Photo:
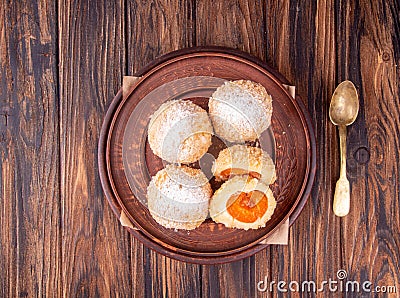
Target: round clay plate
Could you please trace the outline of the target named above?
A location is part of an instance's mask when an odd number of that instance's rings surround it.
[[[287,82],[282,76],[252,56],[235,50],[223,48],[192,48],[173,52],[160,58],[135,75],[140,78],[128,88],[124,86],[114,99],[108,111],[102,128],[99,145],[99,165],[101,181],[109,203],[118,217],[124,212],[135,228],[129,228],[131,233],[149,247],[165,255],[181,260],[205,264],[226,262],[240,259],[253,254],[266,246],[258,243],[270,235],[289,218],[291,225],[299,214],[309,195],[315,174],[315,139],[309,117],[299,97],[292,98],[282,84]],[[164,101],[175,99],[191,100],[207,110],[208,97],[225,81],[239,79],[251,80],[262,84],[273,99],[273,111],[271,127],[252,145],[260,147],[271,155],[275,161],[277,174],[277,181],[270,186],[277,201],[277,206],[273,215],[264,228],[249,230],[227,228],[208,219],[197,228],[190,231],[164,228],[153,219],[147,207],[146,190],[152,176],[167,164],[152,153],[147,141],[147,129],[149,118]],[[208,152],[199,162],[190,166],[202,169],[211,178],[210,182],[214,190],[220,186],[211,175],[210,169],[213,159],[226,144],[214,136],[213,143]]]

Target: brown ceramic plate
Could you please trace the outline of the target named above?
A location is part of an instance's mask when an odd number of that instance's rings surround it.
[[[151,248],[166,255],[182,260],[200,263],[212,263],[232,261],[251,255],[266,246],[257,244],[267,237],[290,216],[292,224],[307,200],[313,182],[315,171],[315,139],[308,114],[299,98],[293,99],[282,85],[288,81],[255,58],[236,50],[221,48],[192,48],[174,52],[162,57],[136,75],[141,78],[126,94],[118,93],[108,110],[101,133],[99,147],[99,166],[102,183],[109,202],[118,216],[123,210],[138,230],[129,229],[132,234]],[[194,101],[206,108],[208,97],[224,80],[248,79],[261,83],[273,97],[273,112],[271,128],[260,137],[261,147],[274,156],[277,170],[277,181],[271,187],[278,202],[276,210],[264,229],[246,231],[227,228],[208,219],[198,228],[192,231],[174,230],[162,227],[153,220],[146,206],[146,189],[152,175],[163,167],[163,162],[153,154],[147,143],[147,125],[151,114],[166,100],[180,98]],[[216,140],[209,152],[216,155],[223,145]],[[213,188],[219,187],[212,180]]]

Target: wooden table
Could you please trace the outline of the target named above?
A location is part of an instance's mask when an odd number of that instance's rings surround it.
[[[337,270],[347,270],[347,280],[362,282],[369,280],[373,286],[395,286],[400,293],[400,157],[400,4],[398,0],[378,1],[280,1],[207,1],[203,0],[159,1],[118,0],[114,1],[0,1],[0,139],[1,168],[0,233],[0,297],[84,297],[131,296],[240,297],[271,296],[271,291],[259,292],[256,285],[261,281],[314,281],[318,285],[329,278],[338,280]],[[98,174],[97,149],[99,133],[107,107],[120,86],[124,75],[131,75],[158,56],[176,49],[205,45],[219,45],[240,49],[261,58],[279,71],[296,86],[312,117],[318,145],[316,179],[311,196],[298,220],[291,229],[289,246],[272,246],[249,258],[225,265],[203,266],[174,261],[147,249],[122,228],[105,200]],[[332,209],[333,190],[339,173],[338,137],[336,127],[329,122],[328,111],[331,96],[337,84],[346,79],[352,80],[359,90],[361,104],[359,116],[348,132],[348,176],[352,186],[351,213],[343,219],[334,216]],[[272,296],[282,296],[275,283],[272,287]],[[324,296],[334,296],[326,286]],[[362,294],[348,293],[349,298]]]

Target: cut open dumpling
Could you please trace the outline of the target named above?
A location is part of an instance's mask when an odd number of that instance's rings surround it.
[[[222,150],[219,154],[213,165],[212,171],[217,180],[221,181],[225,181],[234,176],[241,175],[248,175],[259,180],[268,185],[273,183],[276,179],[275,165],[268,153],[259,148],[245,145],[235,145]]]
[[[267,221],[271,218],[276,206],[276,202],[272,192],[267,185],[261,183],[258,179],[247,176],[235,176],[223,184],[213,195],[210,202],[210,216],[215,222],[224,224],[226,227],[244,229],[257,229],[265,226]]]

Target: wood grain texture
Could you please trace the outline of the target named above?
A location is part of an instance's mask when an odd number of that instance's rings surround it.
[[[198,0],[195,7],[195,36],[196,46],[209,46],[213,45],[230,47],[247,52],[265,61],[265,33],[264,2],[260,0],[254,1],[241,1],[237,0],[231,1],[220,1]]]
[[[1,158],[0,169],[1,184],[0,215],[0,293],[0,297],[49,297],[58,296],[60,289],[61,260],[60,256],[60,218],[59,173],[58,164],[59,160],[58,141],[59,132],[58,120],[56,41],[56,27],[54,23],[56,8],[51,1],[20,1],[16,2],[0,1],[0,154]]]
[[[152,0],[148,1],[144,0],[127,0],[126,22],[127,66],[127,73],[132,75],[156,58],[169,52],[183,48],[193,46],[193,21],[193,3],[189,0],[181,0],[177,1],[169,0]]]
[[[341,268],[340,234],[331,232],[340,230],[339,219],[332,214],[332,202],[334,186],[338,167],[337,148],[337,143],[331,136],[336,134],[335,127],[329,123],[328,110],[331,96],[335,87],[336,61],[335,50],[335,24],[334,5],[333,1],[322,1],[317,4],[313,1],[299,3],[291,1],[275,1],[267,7],[267,20],[270,20],[267,29],[267,46],[268,60],[296,86],[296,91],[303,99],[314,121],[314,127],[317,140],[317,173],[313,190],[308,202],[298,220],[291,229],[290,238],[290,243],[289,247],[275,246],[271,248],[271,280],[279,280],[294,281],[312,280],[319,284],[325,279],[330,277],[335,278],[336,271]],[[319,257],[323,254],[329,255],[330,263]],[[279,19],[283,21],[276,27],[272,19]],[[255,280],[262,280],[263,276],[261,271],[256,269],[259,275]],[[275,296],[280,294],[275,286],[272,292]],[[309,239],[307,244],[304,240]],[[310,47],[304,45],[314,45]]]
[[[264,5],[263,1],[224,1],[222,2],[214,1],[201,0],[196,2],[196,46],[207,46],[211,45],[224,46],[239,49],[249,53],[265,61],[265,18]],[[223,265],[207,266],[202,266],[203,292],[203,297],[253,297],[256,295],[255,276],[255,259],[262,264],[269,264],[270,260],[269,256],[262,252],[255,257],[251,257],[245,260]],[[269,276],[269,271],[262,273]]]
[[[127,75],[133,75],[146,65],[156,58],[171,51],[193,46],[193,5],[191,1],[161,1],[157,0],[147,1],[138,1],[128,0],[126,17]],[[201,270],[200,266],[173,260],[160,255],[155,252],[143,247],[136,239],[132,238],[132,267],[146,272],[145,282],[133,280],[133,288],[143,290],[137,297],[199,297],[202,291]],[[133,258],[136,253],[144,257],[137,265],[137,258]]]
[[[62,292],[65,297],[119,296],[123,295],[130,296],[133,292],[131,271],[129,259],[130,242],[128,234],[117,222],[105,200],[98,177],[97,160],[97,150],[98,136],[107,104],[120,87],[124,70],[124,31],[123,27],[124,5],[123,1],[112,2],[90,1],[77,1],[60,1],[58,9],[60,34],[59,38],[60,74],[60,136],[61,154],[60,158],[61,176],[62,262]],[[138,270],[134,275],[140,282],[141,274]]]
[[[334,0],[314,1],[268,0],[250,1],[166,0],[72,1],[60,0],[10,1],[0,0],[0,251],[0,297],[97,297],[152,297],[283,297],[288,295],[275,290],[260,293],[255,285],[266,276],[270,280],[299,281],[335,278],[338,269],[347,270],[350,280],[370,280],[374,286],[397,286],[397,297],[400,290],[400,217],[399,136],[400,116],[400,5],[398,0],[376,1],[371,0],[355,1]],[[171,260],[145,248],[122,228],[105,201],[97,172],[97,142],[102,121],[109,103],[121,85],[123,74],[133,74],[155,58],[170,51],[196,45],[222,45],[244,50],[266,61],[276,68],[294,84],[312,116],[318,145],[318,169],[312,195],[290,233],[290,244],[286,247],[271,247],[245,260],[225,265],[199,266]],[[336,127],[329,123],[328,110],[331,95],[337,84],[344,79],[353,80],[360,93],[360,115],[348,131],[348,176],[352,186],[351,213],[344,219],[335,218],[332,211],[333,190],[339,173],[338,137]],[[296,297],[306,296],[301,293],[288,293]],[[354,297],[355,293],[336,295]]]
[[[399,38],[400,34],[400,2],[389,2],[365,1],[362,6],[347,4],[349,13],[339,15],[340,26],[344,29],[340,39],[346,40],[345,35],[349,32],[357,32],[357,39],[347,41],[341,52],[342,77],[351,77],[358,85],[363,109],[355,124],[349,132],[350,142],[350,175],[352,183],[352,197],[360,199],[352,202],[353,212],[342,222],[343,256],[343,267],[348,270],[350,277],[355,280],[371,280],[374,286],[395,286],[400,289],[400,216],[398,211],[400,206],[399,148],[400,132],[400,86],[399,82],[400,48]],[[367,155],[363,157],[360,151]]]
[[[270,256],[282,255],[288,261],[283,263],[281,258],[273,258],[271,268],[272,275],[270,280],[293,280],[297,281],[312,280],[319,284],[325,279],[330,277],[335,278],[336,271],[340,268],[341,259],[340,250],[340,233],[339,219],[332,214],[332,201],[337,169],[338,169],[337,144],[331,137],[336,134],[336,128],[329,122],[328,111],[331,96],[335,87],[336,62],[335,57],[335,24],[334,5],[333,1],[326,1],[303,3],[291,1],[284,8],[277,6],[283,17],[277,17],[277,12],[271,11],[269,18],[284,19],[288,24],[282,24],[280,29],[270,28],[269,32],[279,32],[284,36],[290,36],[290,40],[284,44],[285,48],[275,47],[269,50],[277,59],[276,66],[297,88],[297,92],[304,100],[314,120],[314,126],[318,148],[317,163],[318,169],[312,194],[300,217],[291,230],[290,237],[290,245],[286,247],[271,247]],[[325,262],[320,259],[321,255],[328,255],[336,262]],[[279,52],[290,53],[287,61]],[[275,37],[271,40],[279,40],[283,38]],[[273,293],[278,294],[275,286]],[[303,239],[308,239],[309,243],[305,243]]]

